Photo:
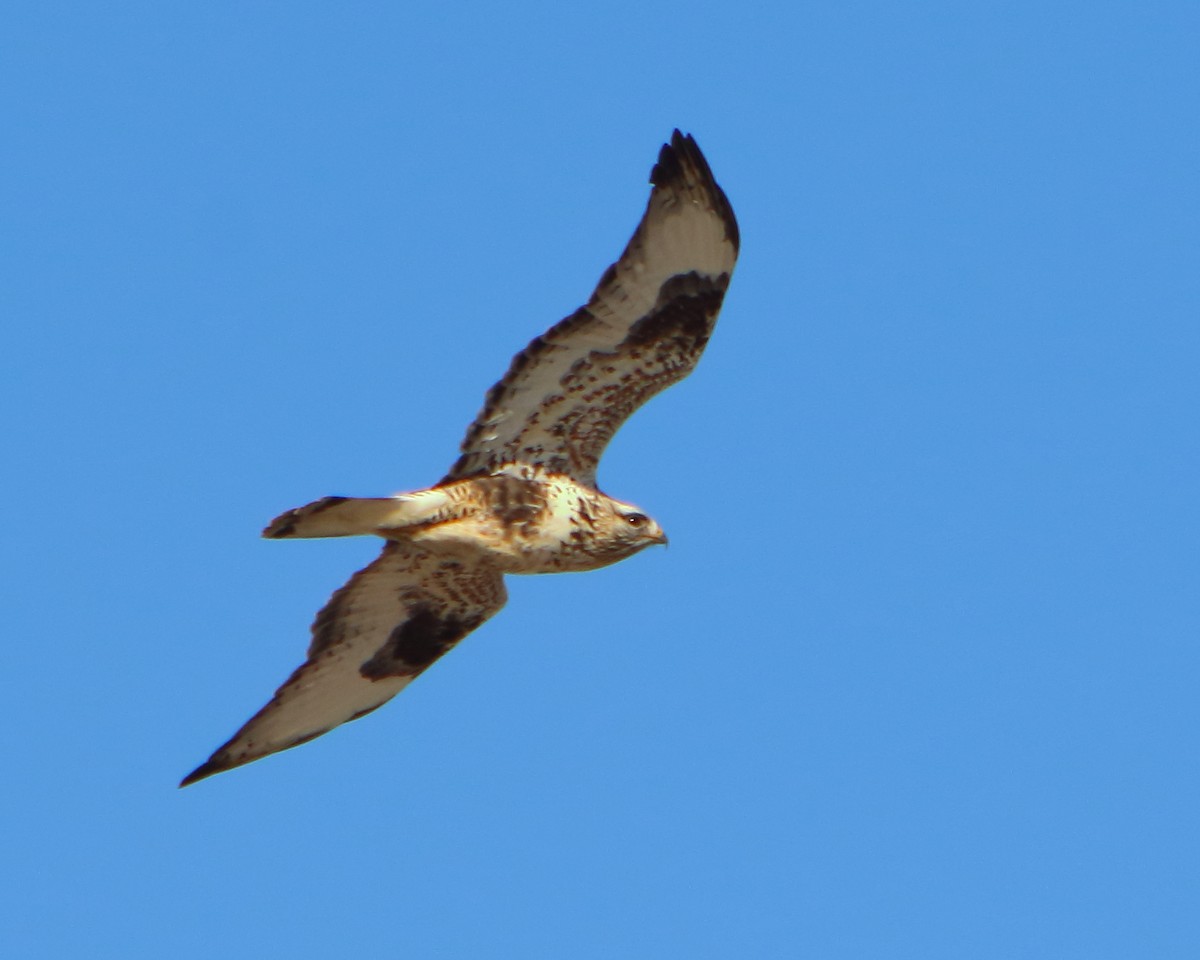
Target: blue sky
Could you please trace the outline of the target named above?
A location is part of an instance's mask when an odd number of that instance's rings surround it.
[[[1194,957],[1200,946],[1198,631],[1200,216],[1196,6],[1185,3],[640,3],[603,4],[37,3],[9,16],[0,41],[0,223],[6,595],[1,947],[6,956],[571,958],[752,957]],[[256,710],[301,658],[313,612],[377,547],[368,541],[262,542],[257,531],[277,512],[326,494],[377,495],[429,485],[444,472],[485,391],[527,340],[583,302],[640,217],[657,148],[676,125],[695,134],[739,216],[744,247],[717,332],[697,373],[638,413],[609,450],[600,482],[661,520],[672,544],[595,574],[512,580],[510,606],[382,711],[308,745],[178,792],[174,784]]]

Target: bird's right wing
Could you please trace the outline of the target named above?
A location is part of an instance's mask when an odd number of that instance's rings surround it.
[[[442,483],[502,471],[521,471],[522,464],[569,476],[594,487],[597,463],[610,438],[639,406],[692,371],[710,337],[737,259],[740,238],[734,212],[694,140],[677,131],[661,151],[650,178],[654,186],[644,216],[619,260],[607,269],[587,304],[534,340],[514,358],[505,377],[489,390],[483,409],[468,430],[461,448],[462,454]]]
[[[340,588],[315,618],[307,659],[277,691],[271,700],[203,764],[182,780],[182,786],[305,742],[376,709],[408,685],[420,673],[503,606],[506,598],[502,575],[489,565],[419,547],[410,542],[388,541],[379,557]]]

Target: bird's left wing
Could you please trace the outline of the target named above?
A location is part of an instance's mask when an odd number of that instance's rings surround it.
[[[403,542],[388,541],[381,555],[338,590],[315,618],[307,659],[277,691],[271,701],[205,762],[182,781],[182,786],[305,742],[376,709],[408,685],[421,672],[504,605],[506,595],[502,575],[490,566]]]
[[[513,361],[505,377],[489,391],[482,411],[466,433],[461,456],[442,483],[488,473],[521,471],[526,466],[568,475],[593,487],[598,460],[615,431],[646,400],[691,372],[708,342],[738,255],[739,235],[734,213],[694,140],[676,130],[670,143],[663,147],[650,178],[654,185],[644,216],[620,259],[608,268],[588,303],[529,344]]]

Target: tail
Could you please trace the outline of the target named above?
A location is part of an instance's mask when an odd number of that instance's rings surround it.
[[[278,516],[264,529],[262,536],[273,539],[337,537],[374,534],[386,536],[389,531],[438,521],[445,518],[448,499],[442,492],[434,490],[383,498],[326,497]]]

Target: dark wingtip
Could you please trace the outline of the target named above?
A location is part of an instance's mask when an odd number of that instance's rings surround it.
[[[284,512],[273,519],[261,532],[262,538],[275,539],[287,538],[294,532],[299,513],[299,508]]]
[[[228,769],[227,765],[211,759],[198,767],[181,780],[178,786],[182,788]]]
[[[650,182],[656,186],[663,187],[683,177],[685,173],[683,161],[685,157],[712,182],[712,175],[706,161],[691,135],[683,135],[679,129],[674,129],[669,143],[664,144],[660,150],[657,161],[650,174]]]
[[[707,161],[693,137],[675,129],[669,142],[661,148],[657,161],[651,172],[650,181],[655,187],[661,189],[686,180],[690,172],[697,183],[707,191],[712,199],[713,206],[724,222],[726,234],[736,250],[740,249],[740,232],[730,204],[721,187],[717,184]]]

